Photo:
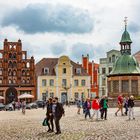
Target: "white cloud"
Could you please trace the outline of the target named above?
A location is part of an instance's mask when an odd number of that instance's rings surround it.
[[[94,19],[94,29],[92,32],[84,34],[76,34],[70,33],[72,34],[50,33],[38,33],[30,35],[20,31],[13,27],[4,27],[6,28],[1,27],[0,32],[1,36],[0,37],[1,42],[3,42],[4,38],[8,38],[8,40],[16,41],[20,38],[23,43],[23,48],[27,49],[34,55],[37,60],[41,59],[43,57],[54,57],[58,56],[62,52],[69,56],[73,59],[77,61],[81,61],[80,55],[77,59],[76,55],[71,55],[71,51],[74,45],[79,43],[83,44],[86,48],[86,54],[89,50],[91,56],[90,58],[98,61],[100,57],[104,57],[106,55],[106,51],[113,49],[120,49],[119,43],[124,27],[123,19],[126,15],[128,18],[128,29],[133,42],[132,45],[132,53],[136,52],[139,48],[140,32],[139,16],[140,0],[119,0],[115,1],[109,0],[102,1],[104,0],[40,0],[20,0],[22,1],[16,0],[9,0],[6,1],[0,1],[1,8],[0,11],[1,12],[0,19],[2,19],[9,10],[17,8],[19,10],[21,10],[29,5],[33,4],[33,5],[38,3],[43,4],[49,3],[55,6],[64,5],[64,6],[68,5],[76,9],[80,9],[84,11],[88,11],[92,19]],[[57,53],[50,47],[58,43],[63,44],[65,49],[60,45],[60,53]],[[83,52],[82,48],[78,48],[79,54]],[[87,28],[86,26],[82,28]],[[64,40],[64,44],[62,43]]]

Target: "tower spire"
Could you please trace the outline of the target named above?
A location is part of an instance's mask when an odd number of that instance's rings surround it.
[[[129,17],[124,17],[125,29],[126,32],[127,28],[127,23],[128,19],[127,18]]]

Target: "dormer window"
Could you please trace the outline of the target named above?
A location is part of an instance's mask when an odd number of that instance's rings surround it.
[[[76,68],[76,74],[81,74],[81,68]]]
[[[47,68],[44,68],[44,74],[49,74],[49,68],[45,67]]]

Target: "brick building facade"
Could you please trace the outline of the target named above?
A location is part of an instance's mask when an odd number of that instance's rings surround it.
[[[35,62],[34,57],[31,57],[29,60],[27,57],[27,53],[26,51],[22,51],[22,45],[21,40],[18,40],[18,42],[9,42],[6,38],[4,41],[4,45],[2,50],[0,50],[0,96],[2,96],[5,98],[4,103],[9,103],[13,101],[13,100],[17,101],[18,100],[18,96],[24,93],[26,93],[30,94],[34,96],[34,99],[32,99],[33,101],[36,97],[36,90],[35,71]],[[31,100],[30,98],[29,103]]]
[[[86,56],[82,55],[82,66],[90,76],[91,77],[90,82],[90,93],[91,95],[90,96],[94,97],[99,95],[99,85],[98,82],[99,84],[98,79],[98,74],[99,64],[95,63],[93,62],[95,61],[90,62],[89,59],[89,55]]]

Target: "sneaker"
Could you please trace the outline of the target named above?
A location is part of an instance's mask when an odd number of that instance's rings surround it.
[[[55,133],[56,135],[61,134],[61,131]]]
[[[50,132],[52,130],[50,129],[49,128],[47,132]]]
[[[51,133],[55,131],[53,130],[48,131]]]

